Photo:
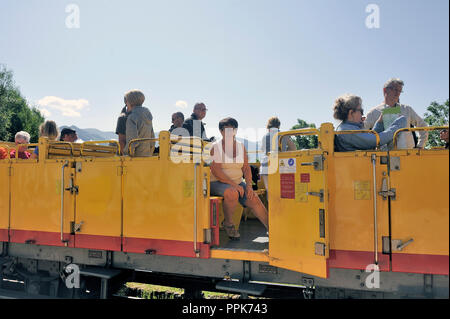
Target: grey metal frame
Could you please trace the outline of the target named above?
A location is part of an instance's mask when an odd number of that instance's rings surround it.
[[[81,267],[88,266],[111,267],[117,269],[123,269],[176,275],[193,276],[220,280],[225,279],[237,280],[243,283],[259,283],[280,285],[284,284],[315,288],[319,292],[317,296],[323,298],[343,298],[350,296],[359,296],[363,298],[403,298],[407,297],[420,298],[449,298],[449,276],[386,272],[380,272],[380,288],[368,288],[365,283],[370,274],[362,270],[340,269],[329,269],[329,278],[325,279],[271,266],[264,262],[260,262],[220,259],[207,259],[152,255],[118,252],[111,252],[76,248],[43,246],[26,244],[8,243],[8,257],[33,260],[42,261],[50,261],[64,263],[75,263]]]

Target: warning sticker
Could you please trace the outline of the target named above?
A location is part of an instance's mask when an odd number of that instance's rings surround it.
[[[194,183],[194,181],[192,180],[184,180],[183,183],[183,194],[185,198],[189,197],[193,197]]]
[[[281,198],[295,199],[295,174],[280,174],[280,188]]]
[[[357,200],[370,200],[371,198],[371,188],[370,181],[354,181],[354,199]]]
[[[300,179],[301,183],[310,183],[310,174],[308,173],[301,173],[300,175]]]
[[[309,184],[296,182],[295,187],[295,201],[298,202],[308,202],[308,193],[307,195],[308,189],[308,185]]]
[[[287,159],[280,159],[279,162],[279,168],[280,174],[285,174],[296,173],[296,159],[294,158],[289,158]]]

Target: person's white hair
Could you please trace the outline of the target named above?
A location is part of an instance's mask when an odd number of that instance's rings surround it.
[[[15,134],[15,140],[16,142],[20,139],[24,140],[26,143],[29,143],[30,139],[30,134],[28,132],[24,131],[20,131]]]
[[[391,78],[384,84],[384,88],[390,88],[394,86],[395,85],[401,85],[402,87],[404,86],[404,82],[401,79],[397,78]]]

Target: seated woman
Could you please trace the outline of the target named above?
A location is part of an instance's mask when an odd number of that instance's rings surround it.
[[[56,140],[59,133],[56,123],[53,121],[48,120],[40,125],[39,129],[40,135],[40,137],[47,137],[50,141],[54,141]],[[39,150],[37,146],[32,154],[31,153],[30,159],[37,159],[39,156]]]
[[[342,121],[340,124],[335,131],[360,130],[364,129],[363,118],[362,100],[359,96],[346,94],[336,98],[333,108],[334,112],[334,118]],[[335,151],[341,152],[346,151],[376,149],[376,135],[369,133],[360,133],[358,134],[344,134],[335,136]],[[392,141],[395,132],[399,129],[406,127],[407,119],[403,116],[398,117],[385,131],[383,123],[382,114],[375,124],[373,130],[379,134],[380,140],[380,146],[385,145]]]
[[[211,188],[210,192],[212,196],[224,196],[223,202],[224,220],[222,225],[230,239],[239,239],[240,235],[233,224],[232,215],[238,202],[244,207],[249,206],[256,216],[268,230],[268,213],[265,207],[259,198],[254,192],[252,188],[252,176],[249,164],[246,150],[243,144],[239,142],[235,138],[238,126],[238,122],[232,118],[225,118],[219,122],[219,129],[223,139],[213,143],[211,151]],[[246,183],[243,182],[242,177],[244,175]]]

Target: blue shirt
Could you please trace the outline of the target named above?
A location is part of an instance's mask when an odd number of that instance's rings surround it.
[[[348,134],[336,135],[334,143],[335,145],[335,151],[339,152],[361,150],[376,149],[376,135],[369,133],[356,133],[354,134]],[[401,116],[395,120],[388,129],[384,130],[384,127],[382,121],[377,121],[373,130],[379,134],[380,140],[380,146],[388,143],[392,141],[394,133],[399,129],[406,127],[407,121],[406,116]],[[343,121],[337,128],[336,131],[358,130],[362,130],[364,126],[364,123],[359,123],[347,121]]]

